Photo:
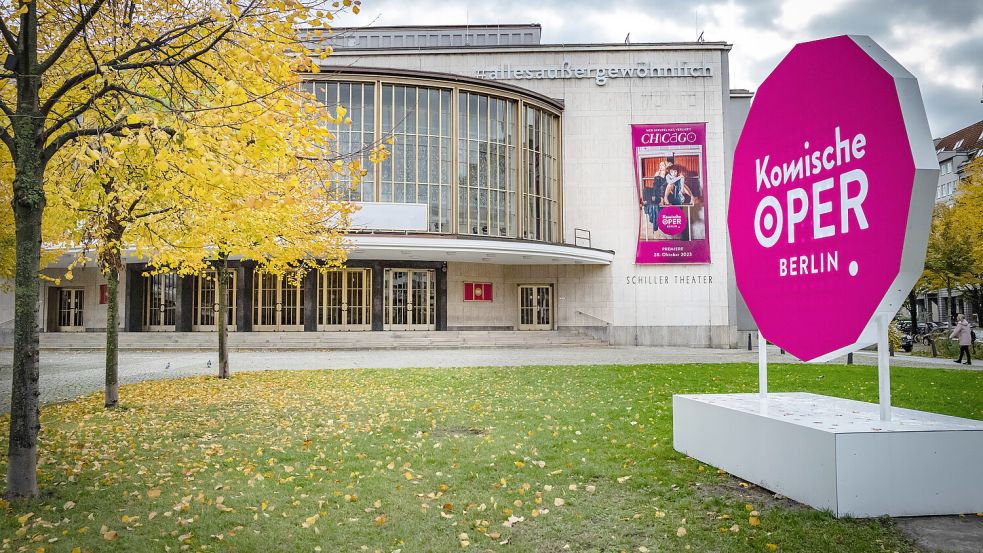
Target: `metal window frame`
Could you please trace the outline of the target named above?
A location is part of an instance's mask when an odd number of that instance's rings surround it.
[[[551,243],[564,243],[564,216],[562,130],[562,111],[532,96],[498,88],[430,77],[403,77],[370,72],[347,74],[342,71],[329,75],[307,75],[304,82],[363,83],[374,83],[374,136],[377,144],[392,135],[383,128],[382,113],[383,86],[402,86],[450,91],[450,184],[448,190],[450,198],[448,228],[444,231],[431,231],[428,212],[428,234],[454,234],[471,235],[470,228],[462,228],[460,221],[460,178],[459,169],[461,141],[468,141],[467,129],[460,129],[460,96],[461,92],[514,102],[515,113],[513,129],[515,145],[515,167],[509,173],[515,185],[515,199],[512,206],[507,206],[506,213],[515,217],[514,229],[505,238],[528,239]],[[538,196],[536,201],[548,201],[553,212],[547,221],[530,222],[526,207],[530,185],[526,178],[527,161],[526,110],[527,106],[537,110],[550,118],[552,125],[549,148],[553,155],[537,154],[549,159],[551,166],[550,196]],[[375,164],[371,172],[373,176],[373,201],[381,201],[382,171],[380,164]],[[546,226],[548,232],[540,232],[541,238],[532,238],[529,227],[534,224]],[[440,184],[427,183],[429,188],[444,186]],[[506,188],[506,203],[510,192]],[[437,211],[443,216],[441,205]],[[438,141],[445,137],[438,134]],[[428,189],[429,198],[433,191]]]

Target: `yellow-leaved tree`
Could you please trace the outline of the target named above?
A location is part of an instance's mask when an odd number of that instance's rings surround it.
[[[155,146],[176,152],[193,149],[196,141],[207,141],[209,126],[222,119],[222,114],[262,100],[264,94],[284,90],[284,67],[293,71],[316,71],[315,60],[327,53],[315,44],[302,41],[298,31],[301,26],[327,27],[340,4],[315,0],[170,0],[162,3],[143,0],[16,0],[0,5],[0,43],[6,52],[0,78],[0,166],[12,205],[15,249],[14,279],[15,301],[14,343],[7,476],[7,496],[36,496],[38,492],[36,469],[39,420],[38,389],[38,307],[43,221],[49,193],[71,185],[54,181],[76,178],[81,167],[62,175],[52,167],[109,166],[120,161],[113,149],[135,150]],[[245,120],[216,123],[242,144],[269,135],[263,132],[252,138],[235,125]],[[202,187],[208,186],[201,175],[189,174],[188,179]],[[181,170],[165,166],[166,154],[154,170]],[[270,63],[289,52],[288,63]],[[273,102],[265,111],[290,107]],[[358,0],[341,3],[358,11]],[[223,72],[228,78],[215,80]]]
[[[264,58],[266,79],[253,79],[257,72],[209,71],[209,87],[200,93],[213,95],[210,104],[226,108],[197,111],[191,105],[178,116],[136,98],[122,104],[130,119],[154,121],[144,128],[89,140],[89,148],[78,152],[69,168],[49,186],[50,201],[46,220],[70,222],[54,242],[83,245],[81,257],[94,256],[107,279],[107,314],[105,406],[114,408],[119,400],[118,368],[119,284],[125,254],[147,261],[152,273],[171,272],[213,280],[217,298],[215,325],[218,331],[219,377],[228,377],[227,327],[232,310],[225,306],[227,278],[222,278],[229,255],[256,261],[265,272],[280,274],[289,266],[295,276],[307,268],[338,266],[346,259],[342,240],[354,205],[342,200],[335,182],[357,182],[365,171],[355,155],[340,156],[326,124],[344,125],[346,119],[343,107],[330,112],[299,85],[301,77],[290,65],[287,51],[278,56]],[[387,155],[382,146],[374,146],[368,158],[376,161]],[[228,64],[231,57],[218,50],[210,56]],[[246,68],[255,59],[243,59],[239,65]],[[179,135],[170,131],[184,127]]]
[[[952,210],[952,217],[958,232],[964,236],[970,250],[969,268],[959,286],[962,293],[966,295],[973,307],[973,312],[983,318],[983,156],[978,156],[962,169],[963,177],[959,183],[956,201]]]

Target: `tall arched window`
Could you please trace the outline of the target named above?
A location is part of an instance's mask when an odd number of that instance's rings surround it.
[[[458,95],[459,111],[458,182],[458,233],[502,237],[516,237],[516,101],[462,91]]]
[[[428,232],[451,233],[451,157],[452,117],[451,90],[436,88],[383,84],[381,113],[383,134],[393,136],[392,156],[381,165],[380,202],[420,203],[428,205]]]
[[[373,201],[375,194],[373,167],[368,160],[369,153],[375,143],[375,83],[322,81],[304,83],[309,92],[313,93],[317,100],[327,106],[333,114],[339,106],[346,108],[346,116],[352,120],[350,126],[343,123],[328,125],[336,139],[336,151],[331,154],[341,157],[359,159],[363,168],[369,170],[356,186],[352,186],[352,179],[337,176],[332,188],[340,193],[341,197],[350,201]]]
[[[525,166],[523,188],[524,238],[545,241],[557,241],[560,235],[559,228],[559,120],[554,114],[526,105],[524,121],[525,130],[524,134],[523,151]]]

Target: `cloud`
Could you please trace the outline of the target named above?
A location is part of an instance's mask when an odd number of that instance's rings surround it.
[[[449,3],[433,0],[420,0],[409,10],[403,0],[366,0],[361,16],[341,18],[340,25],[419,25],[541,23],[544,43],[622,42],[630,32],[631,42],[693,41],[702,32],[707,41],[725,41],[734,45],[730,55],[731,85],[754,90],[795,43],[843,34],[866,34],[871,36],[919,78],[932,132],[939,137],[982,119],[981,89],[983,73],[983,2],[976,0],[949,0],[943,3],[914,0],[708,0],[696,2],[684,0],[597,2],[582,0],[513,0]]]

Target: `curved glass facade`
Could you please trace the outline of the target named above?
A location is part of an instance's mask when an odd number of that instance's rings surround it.
[[[380,165],[381,176],[379,202],[422,203],[428,205],[428,232],[451,233],[451,172],[452,112],[451,90],[405,85],[382,84],[381,122],[382,136],[393,136],[392,156]]]
[[[332,153],[338,157],[357,155],[362,159],[363,166],[370,169],[354,188],[349,179],[344,178],[334,183],[334,187],[340,192],[341,196],[350,201],[375,201],[375,175],[368,161],[368,153],[376,141],[376,120],[375,83],[364,82],[310,81],[306,83],[307,91],[313,93],[316,99],[329,107],[333,113],[338,106],[343,106],[348,110],[347,115],[351,120],[351,125],[331,124],[330,129],[336,136],[336,151]]]
[[[459,117],[458,166],[458,233],[502,237],[515,237],[517,213],[516,192],[516,102],[475,93],[462,91],[458,93]]]
[[[560,118],[558,111],[532,99],[509,93],[497,94],[477,86],[410,79],[361,79],[357,80],[315,80],[305,84],[327,106],[344,105],[353,121],[351,126],[339,125],[332,129],[338,136],[338,154],[361,156],[370,173],[354,189],[345,181],[336,183],[348,200],[370,202],[418,203],[427,205],[427,232],[561,242]],[[392,136],[391,157],[374,167],[366,161],[372,145]]]

